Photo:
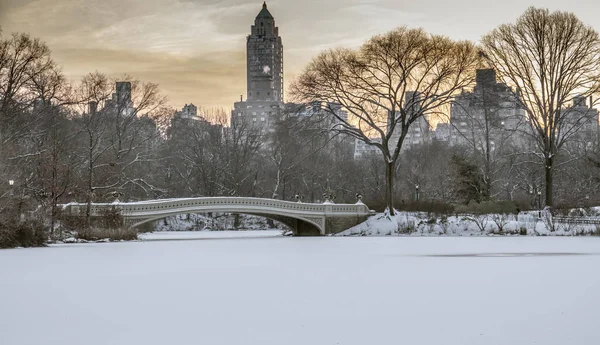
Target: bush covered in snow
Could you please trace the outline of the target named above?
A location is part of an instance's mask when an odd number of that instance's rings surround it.
[[[432,217],[422,212],[397,212],[395,216],[391,216],[387,213],[380,213],[371,217],[364,222],[345,231],[336,234],[336,236],[388,236],[392,235],[399,236],[463,236],[524,235],[541,236],[579,236],[600,235],[600,225],[590,224],[579,224],[563,222],[547,222],[543,217],[539,218],[528,215],[521,216],[505,213],[474,213],[451,216]]]

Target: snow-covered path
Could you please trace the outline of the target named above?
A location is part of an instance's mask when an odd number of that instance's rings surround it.
[[[228,239],[213,241],[155,241],[105,244],[76,244],[37,249],[0,250],[0,343],[9,345],[34,344],[54,345],[137,344],[253,344],[270,345],[343,344],[347,345],[410,344],[450,345],[491,344],[600,345],[600,330],[597,326],[600,315],[600,238],[548,238],[538,237],[458,238],[454,237],[414,238],[401,237],[301,238],[276,238]]]

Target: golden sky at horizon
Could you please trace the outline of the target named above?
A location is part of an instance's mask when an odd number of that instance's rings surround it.
[[[0,22],[4,35],[13,32],[26,32],[45,41],[52,51],[52,55],[69,79],[76,81],[89,72],[98,71],[114,77],[126,73],[142,80],[158,83],[174,108],[181,108],[186,102],[207,108],[218,107],[229,109],[242,94],[246,98],[245,41],[255,17],[261,9],[262,1],[228,0],[0,0]],[[568,2],[553,0],[534,0],[527,3],[516,0],[506,0],[501,3],[489,0],[456,0],[451,3],[433,0],[412,1],[402,0],[276,0],[266,2],[275,19],[284,45],[284,76],[286,86],[316,54],[323,50],[339,46],[356,47],[373,35],[388,31],[398,26],[421,27],[430,32],[447,35],[451,38],[477,40],[482,35],[500,24],[514,21],[529,5],[572,11],[586,23],[600,30],[596,17],[600,11],[594,0],[575,0]]]

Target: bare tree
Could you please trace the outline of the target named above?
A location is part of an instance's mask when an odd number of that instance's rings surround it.
[[[411,125],[423,115],[436,113],[449,103],[458,91],[472,83],[478,59],[476,47],[468,42],[455,42],[443,36],[430,35],[419,29],[408,29],[402,27],[383,35],[373,37],[358,50],[340,49],[326,51],[315,58],[291,87],[292,93],[299,101],[306,102],[318,101],[341,105],[349,114],[348,118],[338,115],[332,107],[325,108],[327,112],[337,119],[331,129],[355,138],[380,149],[386,167],[386,204],[390,214],[394,215],[393,202],[393,188],[395,167],[405,138]]]
[[[221,195],[223,188],[222,154],[223,144],[223,127],[220,123],[212,124],[203,117],[187,118],[176,116],[172,119],[168,134],[169,157],[168,180],[170,191],[180,196],[210,196]],[[202,115],[206,116],[206,111],[201,110]],[[212,116],[214,111],[208,111]]]
[[[397,192],[402,198],[402,200],[409,200],[416,199],[416,186],[419,185],[420,200],[437,200],[447,202],[451,202],[456,201],[455,185],[457,180],[453,175],[452,157],[459,149],[452,147],[446,143],[435,141],[425,143],[407,149],[406,154],[402,155],[400,159],[398,176],[400,177]]]
[[[261,148],[261,140],[262,134],[258,132],[246,121],[233,121],[229,127],[224,128],[223,137],[222,155],[223,173],[223,185],[225,193],[230,196],[237,195],[245,195],[256,196],[260,177],[258,175],[260,164],[257,160],[259,152]]]
[[[42,94],[36,90],[36,86],[43,77],[50,75],[57,70],[50,56],[50,51],[44,43],[25,34],[14,33],[5,39],[0,31],[0,166],[11,171],[11,178],[23,179],[14,175],[19,170],[15,165],[19,156],[24,156],[32,153],[22,146],[20,141],[31,133],[33,128],[39,129],[36,114],[31,111],[36,100],[41,96],[47,96],[46,100],[53,98],[48,95],[49,91]]]
[[[88,205],[86,214],[89,218],[90,204],[95,197],[108,198],[112,193],[129,191],[130,198],[136,189],[140,191],[146,196],[160,190],[140,174],[140,165],[146,165],[157,160],[153,149],[154,141],[159,139],[161,132],[152,119],[152,113],[161,110],[165,100],[159,92],[156,84],[139,82],[126,76],[122,78],[124,82],[118,83],[116,93],[113,93],[115,83],[104,75],[99,73],[93,73],[84,77],[78,91],[78,99],[84,108],[80,117],[74,119],[80,129],[81,150],[80,154],[85,162],[84,177],[86,188],[85,198]]]
[[[0,34],[0,114],[2,114],[2,121],[16,114],[15,110],[25,108],[31,105],[34,100],[36,95],[27,87],[31,85],[33,79],[56,66],[50,56],[50,50],[45,44],[38,39],[34,39],[26,34],[13,33],[9,39],[4,40]]]
[[[308,164],[309,160],[319,160],[321,152],[324,148],[334,149],[333,136],[329,135],[328,127],[329,117],[318,106],[310,107],[294,104],[287,104],[284,111],[273,121],[273,131],[267,135],[269,143],[263,152],[273,170],[274,180],[271,197],[286,199],[286,190],[287,186],[294,187],[298,193],[299,186],[294,184],[295,180],[302,179],[302,175],[308,172],[303,167]],[[320,162],[324,164],[331,165],[326,163]]]
[[[504,84],[496,82],[496,72],[492,69],[477,69],[477,82],[473,92],[462,92],[452,105],[450,123],[456,133],[460,136],[456,141],[466,148],[478,162],[484,181],[482,196],[485,199],[497,197],[499,190],[496,186],[500,182],[502,173],[506,168],[506,157],[510,154],[514,153],[516,146],[522,145],[524,136],[519,134],[518,128],[525,124],[525,116],[514,91]]]
[[[532,129],[528,132],[536,141],[539,157],[544,166],[545,176],[545,204],[549,206],[553,205],[553,176],[556,166],[556,157],[563,145],[573,138],[589,118],[589,112],[567,108],[567,104],[574,101],[578,103],[597,93],[600,87],[600,38],[595,30],[581,22],[574,14],[565,12],[551,12],[546,9],[529,8],[514,24],[503,24],[481,39],[487,57],[505,81],[517,88],[520,93],[520,98]]]
[[[81,180],[85,181],[84,196],[87,204],[86,211],[86,224],[89,224],[91,208],[91,203],[94,198],[94,182],[96,178],[97,170],[103,157],[109,148],[105,143],[108,124],[105,118],[98,111],[97,107],[103,100],[107,99],[110,93],[110,85],[108,79],[105,75],[98,73],[91,73],[83,78],[77,91],[79,100],[87,100],[89,103],[81,102],[83,109],[80,117],[74,118],[74,121],[79,129],[80,135],[79,137],[81,150],[79,153],[85,166],[81,168],[82,175]]]

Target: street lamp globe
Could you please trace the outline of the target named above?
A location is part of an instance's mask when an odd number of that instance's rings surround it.
[[[417,183],[415,186],[415,201],[419,202],[420,197],[419,194],[419,186]]]
[[[14,184],[14,180],[11,179],[8,181],[10,186],[13,186]]]

